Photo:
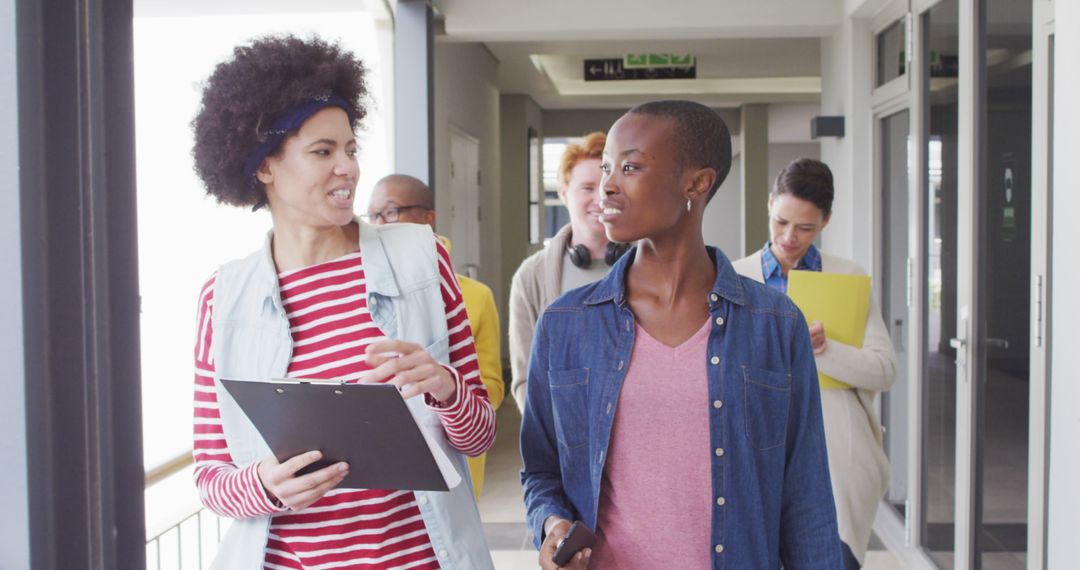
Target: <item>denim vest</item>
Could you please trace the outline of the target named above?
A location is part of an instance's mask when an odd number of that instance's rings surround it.
[[[272,454],[271,450],[228,392],[222,386],[219,379],[266,380],[285,377],[292,350],[290,328],[282,303],[271,247],[272,231],[260,251],[222,266],[216,278],[213,306],[213,350],[216,391],[223,430],[235,465],[246,466]],[[373,320],[388,337],[419,343],[439,362],[449,363],[448,334],[436,248],[430,227],[412,224],[370,225],[358,220],[368,304]],[[464,482],[448,492],[415,491],[417,504],[439,563],[445,569],[493,569],[471,486]],[[227,569],[261,569],[264,565],[264,552],[271,516],[234,520],[222,542],[212,568]],[[469,480],[465,457],[447,443],[438,415],[427,408],[420,396],[407,401],[418,422],[427,426],[465,481]]]

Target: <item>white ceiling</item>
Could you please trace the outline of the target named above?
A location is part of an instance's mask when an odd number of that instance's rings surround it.
[[[734,107],[746,103],[817,102],[820,98],[820,38],[831,34],[840,23],[845,8],[843,0],[668,0],[660,3],[637,0],[436,0],[443,32],[439,42],[483,42],[500,63],[500,92],[530,95],[543,109],[586,108],[624,108],[644,100],[664,97],[690,98],[715,107]],[[697,80],[584,81],[584,59],[620,58],[629,53],[670,53],[695,55],[697,64]]]
[[[439,19],[440,42],[482,42],[500,62],[500,92],[530,95],[542,108],[624,108],[646,99],[665,97],[691,98],[716,107],[732,107],[754,102],[817,102],[820,97],[820,38],[831,34],[841,22],[847,3],[870,0],[666,0],[662,2],[627,0],[434,0]],[[697,80],[583,81],[585,58],[616,58],[641,52],[691,54],[697,58]],[[134,0],[135,15],[139,17],[224,14],[288,13],[299,10],[294,0]],[[388,19],[398,0],[307,0],[300,9],[309,12],[367,11],[380,19]]]
[[[378,19],[388,17],[391,9],[396,2],[391,3],[386,0],[307,0],[301,4],[292,0],[133,0],[134,16],[140,17],[264,14],[307,12],[343,12],[364,11],[372,14]]]
[[[623,108],[646,99],[665,97],[687,97],[719,108],[757,102],[814,102],[820,98],[820,40],[816,38],[778,38],[768,39],[667,40],[500,42],[485,42],[500,64],[500,92],[529,94],[542,108]],[[584,59],[620,58],[628,53],[690,53],[696,57],[697,79],[681,80],[584,81]]]
[[[828,34],[839,25],[844,8],[842,0],[667,0],[660,2],[641,0],[550,0],[542,2],[531,0],[434,0],[445,19],[446,34],[463,41],[515,41],[580,40],[701,39],[764,37],[818,37]]]

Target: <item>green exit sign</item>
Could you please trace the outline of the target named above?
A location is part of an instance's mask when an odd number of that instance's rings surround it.
[[[694,56],[687,54],[655,53],[637,53],[635,54],[627,54],[624,58],[623,66],[627,69],[646,68],[670,68],[695,67],[695,60]]]

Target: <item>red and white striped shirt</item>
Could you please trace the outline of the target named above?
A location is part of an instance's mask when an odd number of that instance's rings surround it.
[[[333,489],[313,505],[298,511],[282,511],[268,499],[257,474],[258,463],[240,467],[234,465],[221,426],[214,381],[212,318],[215,274],[202,289],[198,313],[198,334],[195,347],[195,407],[194,440],[195,478],[203,503],[218,515],[234,518],[273,515],[265,557],[265,568],[439,568],[413,492],[365,489]],[[386,338],[371,318],[366,302],[366,289],[361,252],[355,252],[339,259],[279,274],[279,284],[293,339],[288,377],[356,381],[369,368],[363,353],[368,345]],[[477,455],[487,450],[495,438],[495,416],[479,374],[477,357],[462,297],[445,247],[436,243],[450,340],[450,365],[456,373],[457,395],[452,405],[443,408],[429,398],[428,405],[440,416],[450,444],[467,455]]]

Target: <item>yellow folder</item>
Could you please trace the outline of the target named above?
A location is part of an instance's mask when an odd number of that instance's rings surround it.
[[[808,324],[816,320],[823,324],[827,339],[859,348],[863,346],[871,286],[870,276],[795,270],[791,270],[788,276],[788,295],[801,310]],[[819,372],[819,384],[822,389],[850,389],[851,386]]]

